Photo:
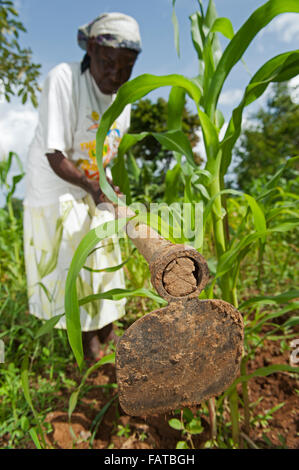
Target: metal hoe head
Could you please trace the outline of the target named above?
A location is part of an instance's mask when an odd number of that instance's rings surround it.
[[[211,397],[221,394],[234,380],[238,375],[243,345],[243,321],[239,312],[231,305],[221,300],[199,300],[198,295],[208,281],[208,271],[204,259],[194,250],[188,250],[177,247],[169,253],[157,256],[150,265],[153,284],[161,295],[169,301],[169,305],[148,314],[136,321],[119,340],[116,353],[116,370],[120,404],[126,413],[133,416],[143,416],[162,413],[187,406],[195,405]],[[177,274],[181,272],[178,268],[184,266],[184,260],[179,258],[188,258],[187,265],[192,260],[194,268],[192,272],[196,281],[196,286],[192,287],[193,281],[189,282],[191,291],[185,297],[180,290],[180,296],[176,297],[167,280],[171,279],[169,266],[175,269]],[[185,281],[188,274],[183,268]]]

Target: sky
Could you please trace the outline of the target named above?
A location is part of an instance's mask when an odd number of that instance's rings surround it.
[[[14,4],[19,13],[19,17],[28,31],[20,36],[21,47],[31,47],[33,61],[42,64],[40,82],[41,87],[48,72],[59,63],[80,61],[84,54],[77,44],[77,28],[82,25],[91,21],[101,13],[119,11],[135,17],[139,24],[142,38],[142,51],[133,70],[132,78],[144,73],[163,75],[174,73],[182,74],[188,77],[196,76],[198,72],[197,57],[191,41],[189,16],[198,9],[198,0],[176,0],[176,10],[180,31],[180,58],[175,51],[173,26],[171,21],[172,7],[172,0],[83,0],[53,0],[49,1],[33,0],[15,0]],[[227,120],[240,101],[244,90],[251,77],[266,60],[280,53],[298,48],[299,36],[299,14],[286,13],[279,16],[258,34],[244,56],[246,67],[241,63],[236,65],[227,79],[219,102],[219,106]],[[10,103],[0,101],[0,158],[10,150],[17,152],[25,164],[29,144],[33,137],[38,114],[31,104],[22,105],[16,98]],[[219,15],[230,19],[236,32],[255,9],[264,4],[266,0],[214,0]],[[266,102],[267,94],[247,109],[243,119],[250,120],[250,115]],[[147,96],[154,101],[160,96],[167,99],[169,88],[162,88]],[[17,196],[22,197],[24,189],[22,184],[18,187]],[[221,44],[224,49],[228,41],[221,37]],[[298,77],[292,81],[293,86],[299,82]],[[208,5],[208,0],[203,0],[204,7]],[[195,111],[189,102],[190,111]]]

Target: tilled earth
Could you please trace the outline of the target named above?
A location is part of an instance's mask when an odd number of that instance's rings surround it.
[[[249,383],[249,397],[251,403],[256,403],[252,413],[252,417],[264,416],[267,411],[284,402],[282,407],[272,414],[269,420],[257,419],[255,424],[251,428],[249,437],[258,448],[274,447],[299,448],[299,410],[298,381],[293,374],[279,372],[266,377],[259,377],[251,379]],[[173,417],[172,413],[149,417],[145,419],[130,417],[122,412],[116,399],[105,414],[93,441],[93,448],[98,449],[114,448],[119,449],[174,449],[178,441],[182,440],[181,432],[173,429],[168,425],[168,420]],[[91,436],[92,423],[95,417],[116,392],[101,386],[115,383],[115,370],[113,365],[107,364],[93,374],[88,380],[88,385],[93,386],[81,399],[72,416],[70,429],[67,413],[68,399],[59,401],[59,409],[48,414],[46,418],[47,422],[51,423],[53,431],[47,437],[49,443],[52,448],[72,449],[70,448],[88,449]],[[290,351],[281,351],[279,342],[265,341],[263,349],[257,352],[253,361],[248,363],[248,373],[271,364],[289,364]],[[202,448],[205,442],[210,439],[210,425],[206,416],[202,416],[203,432],[193,440],[195,448]],[[74,371],[70,373],[74,379]],[[241,387],[237,389],[241,394]],[[267,438],[266,442],[263,436]]]

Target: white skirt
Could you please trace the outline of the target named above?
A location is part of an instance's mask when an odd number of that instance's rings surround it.
[[[24,246],[29,308],[30,313],[43,320],[47,320],[56,315],[64,313],[65,282],[70,264],[76,249],[84,236],[92,229],[107,221],[113,220],[113,215],[107,210],[98,210],[89,194],[82,199],[75,199],[73,195],[67,193],[60,197],[55,204],[39,207],[32,207],[24,202]],[[97,300],[80,307],[80,314],[82,331],[90,331],[99,329],[125,315],[125,307],[126,299],[116,301],[108,300]],[[125,288],[124,274],[122,269],[112,272],[92,272],[83,268],[80,272],[77,281],[78,299],[115,288]],[[101,269],[121,264],[121,253],[118,239],[115,235],[109,238],[105,239],[96,246],[96,250],[87,258],[85,265],[92,269]],[[66,329],[66,323],[64,315],[55,327]]]

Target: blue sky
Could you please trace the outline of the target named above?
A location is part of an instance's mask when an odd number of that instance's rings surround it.
[[[134,16],[140,25],[143,48],[133,72],[132,78],[145,72],[160,75],[178,73],[191,77],[197,75],[197,59],[191,40],[189,15],[198,9],[198,0],[176,0],[176,13],[179,20],[181,57],[178,58],[174,47],[173,28],[171,20],[172,0],[83,0],[53,0],[49,1],[33,0],[16,0],[15,4],[20,14],[20,19],[27,29],[27,33],[21,36],[21,45],[31,47],[34,61],[42,65],[41,83],[51,68],[63,61],[80,61],[84,53],[77,45],[76,36],[78,27],[90,21],[103,12],[119,11]],[[257,36],[244,57],[248,70],[252,75],[268,59],[282,52],[298,48],[299,35],[299,16],[295,14],[285,14],[278,17]],[[22,106],[16,99],[10,104],[0,103],[0,147],[3,151],[16,150],[25,162],[26,153],[36,125],[37,113],[30,104]],[[227,120],[233,108],[237,106],[246,85],[250,79],[250,75],[243,65],[239,64],[234,68],[227,81],[220,102],[220,106]],[[264,3],[264,0],[214,0],[219,16],[227,16],[231,21],[236,32],[253,11]],[[161,95],[167,99],[168,89],[160,89],[149,96],[154,99]],[[247,113],[247,120],[249,114],[265,102],[265,98],[261,98],[258,103],[249,107]],[[224,48],[227,41],[221,38],[221,42]],[[205,7],[209,1],[203,0]]]

